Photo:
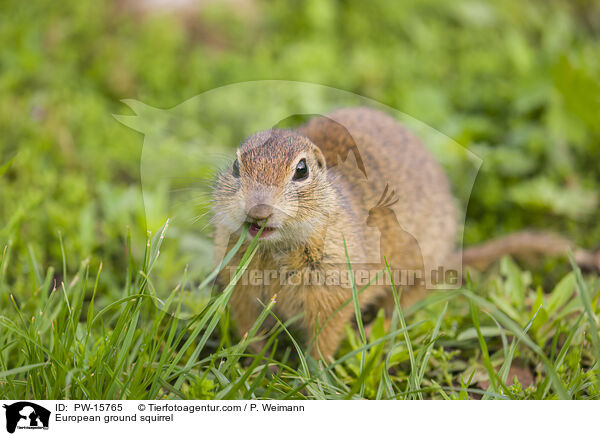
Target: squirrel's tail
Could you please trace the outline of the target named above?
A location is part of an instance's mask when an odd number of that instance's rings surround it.
[[[555,233],[549,232],[522,231],[491,240],[465,249],[455,255],[459,261],[461,255],[463,264],[479,269],[485,269],[492,263],[505,255],[517,256],[524,255],[538,255],[555,256],[564,255],[571,251],[578,265],[583,268],[600,270],[600,251],[594,252],[576,247],[571,241]]]

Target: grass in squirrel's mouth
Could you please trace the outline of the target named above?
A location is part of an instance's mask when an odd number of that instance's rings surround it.
[[[260,224],[254,223],[250,223],[250,226],[248,231],[251,236],[254,237],[257,235],[261,228]],[[260,234],[259,238],[263,238],[271,234],[277,230],[276,228],[272,227],[264,227],[261,234]]]

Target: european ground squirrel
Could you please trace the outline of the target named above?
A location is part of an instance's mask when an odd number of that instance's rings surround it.
[[[213,210],[215,217],[215,244],[218,258],[222,258],[237,240],[245,223],[249,227],[247,240],[229,264],[237,266],[245,249],[263,225],[258,251],[248,267],[250,280],[239,280],[230,298],[231,311],[241,337],[248,332],[265,305],[276,295],[274,312],[284,320],[296,318],[314,357],[332,358],[344,334],[344,325],[354,317],[352,278],[356,285],[360,307],[381,303],[389,316],[395,306],[391,284],[385,263],[387,259],[390,271],[408,273],[395,276],[394,283],[402,288],[401,305],[407,305],[422,297],[433,272],[456,267],[455,241],[457,225],[453,199],[448,181],[442,168],[421,142],[405,127],[383,112],[365,108],[346,108],[315,118],[294,130],[274,129],[253,134],[238,148],[236,160],[218,175],[213,192]],[[550,245],[559,253],[568,248],[568,242],[560,238],[549,242],[545,236],[530,235],[528,243],[533,252],[540,243]],[[512,250],[501,241],[490,253],[475,251],[471,257],[474,264]],[[225,285],[231,278],[231,270],[225,269],[219,276],[220,285]],[[348,272],[348,259],[355,273],[351,278]]]

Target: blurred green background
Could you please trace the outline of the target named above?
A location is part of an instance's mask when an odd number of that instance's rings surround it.
[[[15,290],[29,287],[36,263],[62,269],[61,239],[69,270],[90,255],[92,265],[104,264],[101,288],[110,292],[122,285],[127,259],[127,235],[130,230],[137,259],[144,254],[145,222],[140,181],[141,135],[117,122],[111,114],[132,114],[120,99],[136,99],[160,108],[170,108],[202,92],[241,80],[280,79],[312,82],[351,91],[397,108],[447,135],[484,159],[468,208],[464,242],[471,244],[524,227],[558,230],[584,247],[596,247],[600,240],[598,193],[600,182],[600,3],[593,1],[407,1],[403,2],[338,0],[284,1],[233,0],[222,2],[176,2],[177,8],[156,0],[90,2],[73,0],[24,2],[7,0],[0,3],[0,220],[0,247],[12,241],[11,267],[5,274]],[[553,280],[570,270],[566,262],[547,260],[536,280]]]

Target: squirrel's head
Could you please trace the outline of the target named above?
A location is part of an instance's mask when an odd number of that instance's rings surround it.
[[[216,222],[226,228],[232,233],[238,232],[246,222],[250,224],[249,236],[254,237],[262,225],[266,224],[260,238],[269,243],[301,243],[307,240],[316,230],[324,227],[335,198],[327,176],[327,169],[325,159],[320,149],[307,138],[291,131],[274,129],[257,133],[247,138],[237,151],[235,160],[218,175],[213,193],[213,208]]]

